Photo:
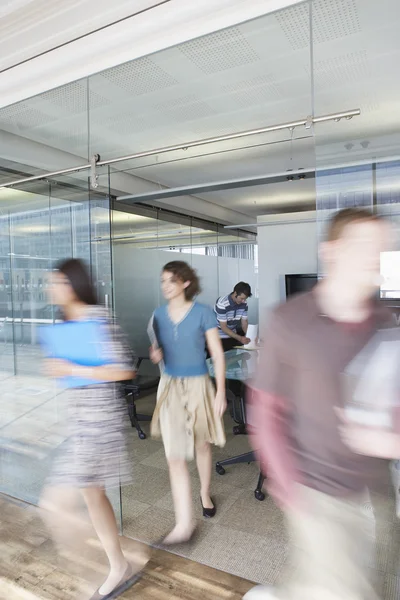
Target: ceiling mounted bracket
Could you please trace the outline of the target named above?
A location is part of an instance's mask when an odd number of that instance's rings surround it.
[[[98,177],[97,173],[96,168],[97,163],[100,161],[100,156],[99,154],[95,154],[91,157],[90,164],[90,184],[92,189],[97,189],[98,187]]]
[[[307,130],[311,129],[314,121],[314,119],[312,115],[307,116],[305,126],[305,127]]]

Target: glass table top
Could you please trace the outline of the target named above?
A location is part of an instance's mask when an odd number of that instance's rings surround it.
[[[258,360],[258,350],[234,349],[225,353],[226,369],[226,379],[242,381],[246,381],[252,378],[256,371]],[[211,358],[207,359],[207,364],[210,376],[214,378],[214,366]]]

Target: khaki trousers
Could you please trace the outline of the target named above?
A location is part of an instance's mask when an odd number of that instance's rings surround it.
[[[360,497],[348,499],[338,499],[299,485],[299,492],[306,510],[286,512],[292,547],[292,560],[282,587],[275,588],[273,596],[282,600],[377,600],[378,596],[374,590],[371,582],[368,568],[373,560],[374,546],[374,520],[362,509],[367,497]]]

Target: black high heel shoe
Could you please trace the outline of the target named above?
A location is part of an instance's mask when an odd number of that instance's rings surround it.
[[[200,497],[202,507],[203,515],[203,517],[208,518],[213,518],[216,514],[216,506],[214,501],[211,497],[211,500],[213,504],[213,508],[205,508],[203,504],[202,500]]]

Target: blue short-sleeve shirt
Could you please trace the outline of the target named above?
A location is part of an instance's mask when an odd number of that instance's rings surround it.
[[[166,305],[157,308],[154,314],[154,324],[157,338],[163,351],[165,373],[173,377],[189,377],[205,375],[208,371],[206,360],[206,331],[218,327],[216,316],[209,306],[194,302],[190,310],[180,322],[176,324],[171,320]]]

